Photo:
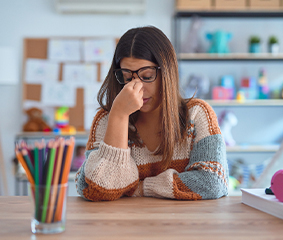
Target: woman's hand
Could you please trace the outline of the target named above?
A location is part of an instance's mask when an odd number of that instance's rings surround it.
[[[143,105],[143,84],[139,79],[135,79],[130,82],[124,86],[124,87],[116,97],[114,101],[112,106],[111,111],[115,111],[115,113],[129,116],[131,114],[135,112],[140,109]]]

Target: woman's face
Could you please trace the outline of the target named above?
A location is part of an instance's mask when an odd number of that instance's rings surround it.
[[[161,74],[160,70],[158,70],[156,80],[152,82],[145,82],[141,81],[135,72],[133,75],[134,78],[139,80],[143,85],[143,105],[141,109],[140,108],[140,112],[147,113],[157,110],[158,112],[161,101]],[[142,59],[132,58],[123,58],[120,62],[120,67],[124,69],[129,69],[127,70],[135,71],[141,68],[148,66],[157,66],[156,64],[150,61]]]

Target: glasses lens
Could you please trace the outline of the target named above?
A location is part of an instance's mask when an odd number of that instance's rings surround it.
[[[124,84],[125,84],[131,81],[132,79],[132,73],[130,71],[124,70],[117,70],[115,73],[117,79],[119,83]]]
[[[154,67],[147,67],[149,68],[144,68],[139,71],[138,74],[141,79],[145,82],[150,82],[155,80],[156,78],[156,68]]]

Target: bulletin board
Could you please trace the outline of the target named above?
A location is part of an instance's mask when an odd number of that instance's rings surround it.
[[[25,79],[26,63],[28,59],[48,59],[48,43],[50,39],[57,39],[53,37],[51,38],[25,38],[24,42],[23,65],[23,72],[22,76],[23,88],[23,103],[28,100],[41,102],[41,96],[42,84],[35,83],[37,84],[26,82]],[[84,120],[84,89],[79,87],[76,90],[76,101],[74,106],[69,108],[69,125],[76,127],[77,131],[85,131]],[[92,62],[97,65],[97,81],[101,81],[101,62]],[[62,81],[62,72],[63,66],[67,62],[59,62],[60,66],[59,69],[59,73],[58,82]],[[94,38],[64,37],[56,37],[59,39],[74,39],[79,40],[92,39]],[[118,40],[117,38],[113,38],[115,44],[117,44]],[[81,59],[81,61],[76,63],[83,63]]]

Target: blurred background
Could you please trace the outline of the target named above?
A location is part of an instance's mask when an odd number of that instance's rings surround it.
[[[96,94],[107,73],[117,40],[130,28],[149,25],[160,28],[168,37],[174,45],[179,62],[180,88],[184,97],[191,98],[196,91],[196,97],[207,100],[216,112],[227,147],[227,156],[230,172],[230,194],[240,194],[239,188],[256,186],[269,187],[270,178],[276,169],[282,168],[283,108],[283,1],[277,0],[157,0],[14,0],[8,1],[0,0],[0,156],[0,195],[27,195],[26,181],[24,173],[17,163],[14,151],[15,143],[24,140],[31,144],[35,141],[57,137],[75,135],[76,145],[69,182],[69,195],[76,195],[74,183],[74,174],[84,160],[84,150],[92,120],[97,108]]]

